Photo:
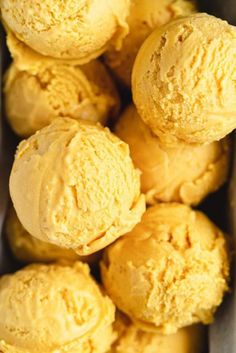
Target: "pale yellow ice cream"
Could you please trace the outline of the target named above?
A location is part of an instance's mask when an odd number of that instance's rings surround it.
[[[102,63],[97,60],[95,60],[83,66],[73,66],[66,64],[59,64],[55,62],[40,62],[40,68],[30,67],[26,70],[18,70],[17,65],[13,63],[7,73],[5,80],[5,85],[4,89],[5,97],[5,108],[7,117],[10,124],[13,129],[18,135],[23,137],[30,136],[38,130],[47,125],[56,118],[65,116],[77,119],[83,119],[98,122],[105,124],[108,118],[116,115],[119,109],[119,97],[111,78]]]
[[[177,141],[184,141],[190,143],[208,143],[221,139],[233,130],[236,126],[236,92],[235,88],[236,70],[236,28],[221,20],[206,14],[198,14],[176,20],[154,31],[143,44],[136,58],[132,75],[132,88],[134,101],[141,117],[157,136],[169,143],[173,143]]]
[[[10,191],[14,206],[21,223],[30,234],[43,241],[49,242],[62,247],[74,249],[79,255],[88,255],[103,248],[134,227],[139,221],[145,209],[145,198],[140,193],[140,173],[134,167],[130,157],[128,145],[110,132],[108,128],[104,128],[100,125],[66,118],[61,118],[55,120],[49,125],[19,144],[10,178]]]
[[[114,317],[115,307],[109,298],[105,296],[89,274],[89,267],[85,264],[77,262],[70,266],[65,264],[45,265],[30,265],[12,275],[5,275],[0,280],[0,351],[4,353],[106,353],[114,339],[112,324]]]
[[[13,32],[8,29],[6,38],[7,46],[16,66],[18,70],[23,71],[30,71],[31,73],[36,75],[42,68],[51,63],[53,65],[62,63],[57,60],[57,59],[50,57],[42,55],[26,45],[22,42],[15,36]],[[66,64],[70,64],[76,66],[76,63],[69,61],[61,62]]]
[[[34,50],[44,55],[62,59],[76,59],[77,63],[81,64],[86,63],[102,54],[107,48],[112,47],[119,48],[125,35],[128,33],[128,26],[126,20],[129,12],[130,0],[96,0],[92,1],[82,0],[75,0],[59,2],[55,0],[34,1],[20,0],[1,0],[0,4],[2,19],[6,27],[13,31],[17,38],[26,44]]]
[[[146,194],[146,200],[148,204],[153,204],[157,202],[167,202],[174,201],[184,203],[190,205],[195,205],[199,203],[210,193],[215,191],[226,181],[229,169],[230,153],[230,140],[226,138],[218,142],[213,142],[207,145],[191,145],[181,142],[174,145],[165,144],[155,135],[151,131],[142,121],[133,105],[126,109],[115,127],[116,134],[124,141],[129,144],[131,156],[134,162],[135,166],[141,170],[141,186],[142,192]]]
[[[109,353],[201,353],[205,352],[206,344],[204,327],[200,325],[195,325],[181,329],[176,334],[168,335],[163,335],[155,333],[145,332],[140,330],[126,317],[124,315],[118,314],[114,325],[114,329],[117,333],[118,336]]]
[[[71,261],[75,261],[78,260],[90,263],[90,264],[94,263],[98,261],[100,257],[100,253],[95,253],[91,255],[87,256],[80,256],[76,254],[73,250],[69,249],[62,248],[50,243],[44,242],[30,235],[24,228],[20,222],[13,207],[8,210],[7,217],[5,223],[5,234],[7,238],[10,248],[14,256],[19,260],[27,263],[34,262],[50,262],[61,259],[67,259]]]
[[[144,41],[156,27],[159,27],[167,23],[174,18],[192,13],[196,10],[193,2],[186,0],[160,0],[156,1],[150,0],[131,0],[131,4],[130,13],[127,19],[129,27],[129,33],[124,40],[120,50],[111,50],[104,54],[107,63],[121,81],[123,81],[127,86],[131,86],[131,74],[134,61],[140,47]]]
[[[105,250],[104,260],[101,264],[103,282],[108,293],[118,308],[126,313],[138,327],[146,331],[169,334],[174,333],[181,328],[199,322],[206,324],[212,323],[214,312],[222,300],[224,292],[228,289],[227,282],[229,274],[229,263],[226,248],[226,241],[222,232],[202,213],[191,209],[187,205],[162,203],[148,209],[141,221],[132,231]]]

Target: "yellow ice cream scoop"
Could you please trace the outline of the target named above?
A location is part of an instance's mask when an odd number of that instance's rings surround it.
[[[49,242],[62,247],[75,250],[79,255],[87,255],[95,252],[103,248],[134,227],[139,221],[145,209],[145,198],[140,193],[140,173],[134,167],[130,157],[128,145],[110,132],[108,128],[105,128],[98,124],[66,118],[57,118],[48,126],[39,131],[28,139],[20,143],[16,155],[10,178],[10,191],[14,206],[20,221],[24,227],[30,234],[43,241]]]
[[[230,142],[229,138],[214,142],[207,145],[192,145],[181,142],[171,145],[162,143],[160,139],[155,135],[152,132],[139,116],[135,107],[132,105],[126,109],[115,127],[116,134],[129,145],[131,156],[136,167],[141,170],[141,188],[146,197],[147,204],[154,204],[157,202],[168,202],[172,201],[195,205],[201,202],[208,194],[217,190],[226,180],[228,175],[230,158]]]
[[[87,256],[80,256],[76,254],[74,250],[59,247],[53,244],[42,241],[30,235],[24,228],[20,222],[13,207],[8,210],[7,217],[5,223],[5,234],[7,238],[10,248],[14,256],[19,260],[27,263],[34,262],[50,262],[61,259],[67,259],[71,261],[75,261],[78,260],[92,264],[98,261],[100,257],[100,253],[95,253],[91,255]]]
[[[236,28],[221,20],[206,14],[197,14],[175,20],[164,26],[155,30],[146,40],[142,46],[136,58],[132,75],[132,86],[133,98],[139,113],[144,122],[151,128],[153,132],[165,142],[172,143],[183,141],[190,143],[206,144],[221,139],[233,130],[236,126],[236,92],[235,88],[236,70]]]
[[[35,72],[34,68],[26,70],[18,70],[17,65],[13,63],[7,73],[4,86],[6,115],[11,126],[18,135],[24,137],[31,135],[43,127],[50,124],[53,119],[66,116],[71,118],[88,120],[105,124],[108,118],[116,115],[119,109],[119,97],[116,89],[108,73],[103,65],[97,59],[83,66],[73,66],[66,64],[60,64],[51,62],[41,63],[41,67]]]
[[[128,31],[128,26],[126,20],[129,12],[130,0],[97,0],[93,1],[81,0],[75,0],[59,2],[55,0],[34,1],[20,0],[0,0],[1,15],[5,26],[11,30],[16,36],[16,37],[34,50],[46,56],[50,56],[60,59],[76,59],[77,63],[81,64],[86,63],[102,54],[107,48],[112,47],[119,48],[124,37]]]
[[[161,0],[157,1],[149,0],[131,0],[130,14],[127,19],[129,27],[129,32],[123,41],[121,49],[119,50],[112,49],[105,53],[105,59],[108,65],[120,80],[128,86],[131,86],[131,73],[135,58],[141,45],[154,29],[167,23],[174,18],[192,13],[196,10],[193,2],[186,0]]]
[[[201,353],[205,352],[206,344],[204,327],[200,325],[194,325],[179,330],[176,334],[168,335],[162,335],[160,334],[142,331],[136,326],[125,316],[119,313],[118,312],[114,325],[114,329],[117,334],[117,339],[113,344],[110,353]]]
[[[199,322],[206,324],[212,323],[214,312],[222,300],[224,292],[228,290],[229,264],[226,247],[226,241],[223,234],[203,213],[191,210],[187,205],[162,203],[150,208],[145,213],[141,222],[128,234],[106,249],[101,266],[103,283],[109,295],[119,309],[126,313],[139,328],[148,331],[169,334],[174,333],[181,328]]]
[[[65,264],[37,265],[30,265],[15,273],[1,277],[0,282],[0,352],[6,353],[106,353],[115,337],[112,327],[114,317],[115,307],[109,298],[105,296],[90,275],[88,265],[77,262],[72,265]]]

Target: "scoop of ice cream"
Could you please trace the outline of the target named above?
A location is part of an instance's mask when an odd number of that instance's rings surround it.
[[[227,283],[229,272],[229,264],[226,249],[226,243],[223,233],[201,212],[193,211],[187,205],[163,203],[149,208],[138,225],[132,231],[105,250],[104,260],[101,264],[103,282],[108,293],[118,308],[126,313],[141,329],[161,333],[174,333],[180,328],[199,322],[207,324],[212,322],[214,312],[222,300],[224,292],[228,289]]]
[[[128,145],[123,142],[106,128],[99,125],[67,118],[57,118],[48,126],[39,131],[28,139],[19,144],[10,178],[10,191],[14,206],[21,223],[30,234],[43,241],[49,242],[62,247],[74,249],[79,255],[87,255],[103,248],[134,227],[140,220],[141,216],[145,209],[145,201],[144,196],[140,194],[140,173],[134,167],[130,157]]]
[[[112,327],[115,308],[110,299],[103,294],[90,275],[88,265],[77,262],[70,266],[65,264],[39,265],[30,265],[12,275],[3,276],[0,280],[0,350],[6,353],[10,352],[25,353],[54,353],[58,352],[79,353],[103,353],[108,350],[114,338]]]
[[[236,53],[236,29],[226,22],[206,14],[198,14],[176,20],[154,31],[143,44],[136,58],[133,70],[132,81],[133,98],[141,117],[157,136],[168,142],[184,141],[190,143],[209,143],[222,138],[233,130],[236,126],[236,96],[235,83],[236,63],[235,59]]]
[[[97,0],[90,2],[86,0],[76,0],[59,2],[55,0],[36,1],[18,0],[1,0],[0,5],[2,18],[7,28],[14,32],[17,38],[36,51],[44,55],[62,59],[76,59],[79,64],[86,63],[102,54],[107,48],[112,47],[119,48],[124,37],[128,31],[128,26],[126,22],[126,18],[129,12],[130,0]]]
[[[53,244],[48,243],[40,240],[30,235],[24,228],[20,222],[13,207],[8,210],[7,217],[5,223],[5,234],[7,238],[10,248],[14,256],[19,260],[27,263],[36,262],[50,262],[61,259],[67,259],[73,261],[78,260],[90,263],[90,264],[94,263],[98,261],[100,257],[100,253],[95,253],[91,255],[87,256],[80,256],[76,254],[73,250],[59,247]]]
[[[77,119],[83,119],[97,122],[98,121],[104,124],[108,118],[117,114],[119,107],[119,99],[118,94],[114,85],[104,66],[98,61],[93,61],[85,65],[76,67],[64,64],[52,63],[47,63],[40,68],[35,74],[30,71],[20,71],[13,62],[5,78],[5,104],[6,114],[9,122],[14,131],[19,135],[24,137],[31,135],[43,127],[49,124],[53,119],[66,116]]]
[[[161,0],[157,1],[149,0],[131,0],[131,4],[130,13],[127,19],[129,27],[129,33],[125,38],[122,44],[122,48],[118,50],[113,49],[104,54],[107,63],[117,76],[122,81],[129,87],[131,84],[131,74],[134,61],[140,47],[144,41],[150,34],[154,28],[159,27],[167,23],[174,18],[192,13],[196,9],[192,2],[185,0]]]
[[[195,205],[199,203],[210,193],[215,191],[226,181],[229,169],[230,151],[230,140],[226,138],[218,142],[213,142],[207,145],[191,145],[181,142],[174,145],[165,144],[155,135],[151,131],[142,121],[133,105],[132,105],[125,110],[115,128],[116,134],[124,141],[129,144],[131,156],[135,166],[141,170],[141,186],[142,192],[146,194],[147,203],[152,204],[159,202],[168,202],[173,201]]]
[[[205,351],[206,344],[204,327],[200,325],[196,325],[180,329],[176,334],[168,335],[162,335],[155,333],[145,332],[140,330],[126,317],[124,315],[118,314],[114,325],[114,329],[117,333],[118,337],[112,346],[110,353],[171,353],[175,352],[180,353],[201,353]]]

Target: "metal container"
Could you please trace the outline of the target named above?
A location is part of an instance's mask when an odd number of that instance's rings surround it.
[[[0,128],[0,274],[14,271],[20,265],[13,260],[5,242],[2,229],[8,202],[9,203],[8,180],[16,146],[18,141],[6,124],[4,118],[4,112],[2,102],[2,95],[0,95],[0,107],[1,111]],[[232,274],[231,293],[227,295],[222,305],[218,311],[216,317],[214,324],[210,326],[208,344],[210,353],[236,353],[236,299],[235,295],[236,283],[236,274],[234,261],[232,261]],[[234,143],[234,151],[231,176],[229,186],[224,188],[219,192],[209,197],[201,208],[208,213],[209,216],[229,233],[231,237],[231,253],[234,254],[236,250],[236,140]],[[235,0],[224,1],[220,0],[213,1],[199,0],[200,11],[207,12],[227,20],[231,23],[236,25],[236,4]],[[1,27],[0,32],[0,55],[0,83],[2,88],[3,80],[3,74],[10,61],[9,55],[6,48],[4,31]]]

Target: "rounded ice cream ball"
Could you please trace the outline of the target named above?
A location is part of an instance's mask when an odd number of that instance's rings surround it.
[[[128,31],[128,26],[126,20],[129,12],[130,0],[97,0],[90,2],[86,0],[76,0],[59,2],[55,0],[36,1],[18,0],[0,0],[1,13],[4,24],[8,28],[14,33],[16,37],[34,50],[44,55],[62,59],[76,59],[79,64],[86,63],[102,54],[107,48],[112,47],[119,48],[123,39]]]
[[[205,145],[193,145],[180,142],[173,145],[162,143],[160,139],[155,135],[152,132],[139,116],[135,107],[131,104],[124,112],[115,127],[116,134],[129,145],[132,159],[135,165],[142,172],[141,177],[141,190],[146,196],[146,200],[148,204],[154,204],[158,202],[178,202],[190,205],[196,205],[202,201],[208,194],[217,190],[227,179],[229,170],[230,154],[230,139],[228,138]]]
[[[118,50],[112,49],[105,53],[105,60],[108,65],[120,80],[128,86],[131,86],[131,75],[132,69],[136,56],[141,45],[154,29],[167,23],[174,18],[189,14],[195,11],[194,3],[187,0],[162,0],[158,1],[148,0],[131,0],[130,14],[127,19],[129,27],[129,32],[122,43],[122,47]]]
[[[228,290],[229,262],[226,247],[226,241],[223,234],[203,213],[191,210],[187,205],[162,203],[150,208],[145,213],[141,222],[128,234],[106,249],[103,260],[101,264],[103,284],[111,298],[121,311],[125,312],[140,329],[167,334],[175,333],[180,328],[200,322],[207,324],[212,322],[214,312],[222,300],[224,292]]]
[[[11,250],[14,256],[19,260],[26,263],[39,262],[50,262],[55,261],[61,259],[66,259],[72,261],[78,260],[92,264],[98,261],[100,257],[100,253],[95,253],[91,255],[87,256],[80,256],[71,249],[62,248],[50,243],[45,242],[38,239],[30,235],[24,228],[20,222],[13,207],[9,208],[5,222],[5,226],[4,229],[7,240]]]
[[[105,296],[90,275],[88,265],[77,262],[72,265],[60,264],[42,265],[38,264],[30,265],[15,273],[1,277],[0,282],[0,350],[5,353],[40,353],[44,352],[79,353],[83,352],[100,353],[106,353],[114,339],[113,325],[115,308],[109,297]]]
[[[10,191],[14,206],[20,221],[26,230],[38,239],[66,248],[74,249],[79,255],[87,255],[95,252],[103,248],[134,227],[139,221],[145,209],[145,201],[144,196],[140,194],[140,172],[134,168],[129,152],[129,146],[111,133],[109,129],[97,124],[65,118],[57,118],[50,125],[42,129],[28,139],[20,143],[15,158],[10,178]]]
[[[13,63],[7,73],[5,80],[4,92],[5,94],[5,109],[8,120],[15,133],[23,137],[29,136],[50,123],[55,118],[67,116],[76,119],[83,119],[98,122],[105,124],[108,118],[116,115],[119,109],[119,97],[116,88],[104,66],[97,59],[83,66],[74,66],[49,62],[44,63],[36,72],[29,70],[18,70],[17,65]]]
[[[136,326],[125,316],[119,313],[118,313],[113,327],[117,334],[117,338],[113,344],[109,353],[171,353],[175,352],[182,353],[204,353],[206,346],[205,331],[203,325],[195,325],[180,329],[176,334],[168,335],[162,335],[160,334],[142,331]]]
[[[190,143],[206,144],[221,139],[233,130],[236,126],[236,98],[235,81],[236,63],[235,59],[236,53],[236,29],[225,21],[206,14],[197,14],[175,20],[153,32],[146,40],[142,46],[136,58],[132,75],[132,88],[134,101],[141,117],[157,136],[166,142],[171,143],[178,141],[184,141]]]

